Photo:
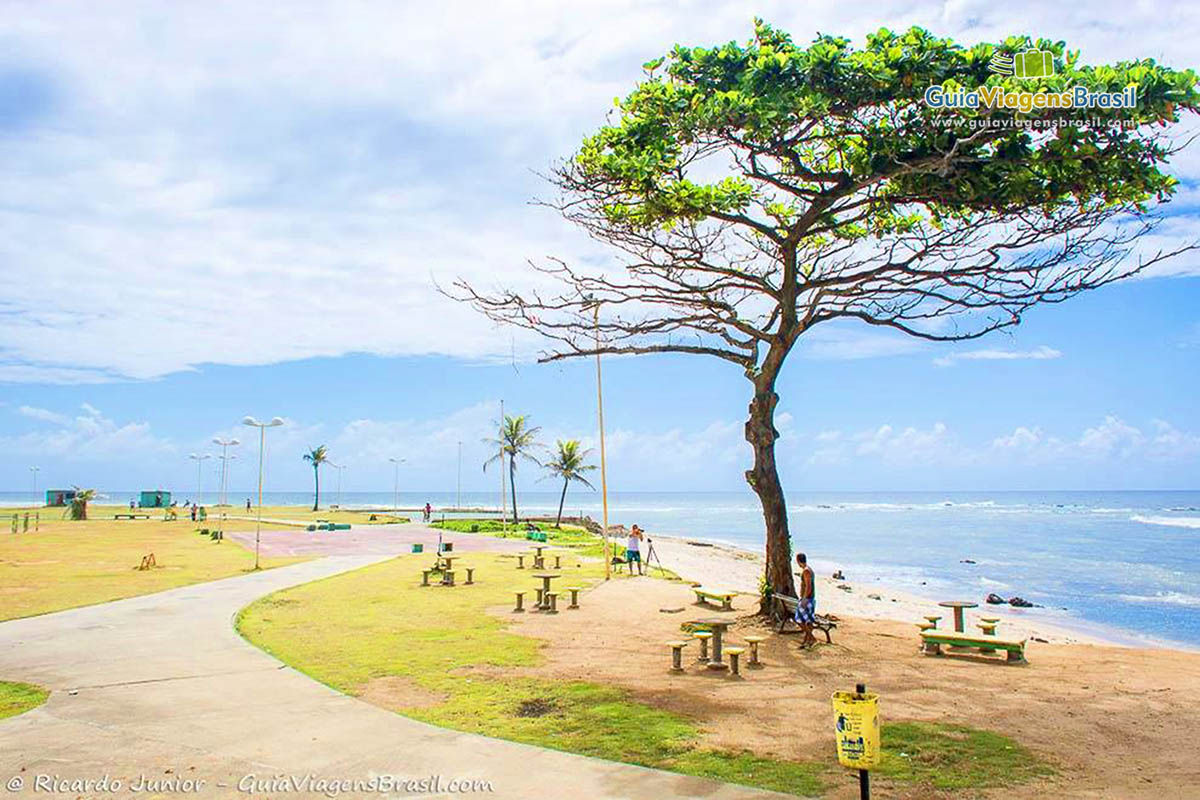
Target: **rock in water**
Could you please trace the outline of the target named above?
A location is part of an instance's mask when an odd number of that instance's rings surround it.
[[[963,559],[959,562],[965,564],[976,564],[976,561],[971,559]]]
[[[1006,602],[1003,598],[999,596],[994,593],[990,593],[986,596],[985,601],[986,603],[995,605],[998,604],[1005,604]]]
[[[1024,608],[1029,607],[1034,607],[1033,603],[1018,596],[1014,596],[1008,600],[1009,605],[1016,607],[1020,607]]]

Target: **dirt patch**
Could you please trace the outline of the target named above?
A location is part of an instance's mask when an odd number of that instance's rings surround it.
[[[374,705],[398,711],[409,709],[431,707],[443,702],[448,698],[445,694],[424,689],[408,678],[400,676],[389,676],[373,679],[361,687],[357,694],[358,698]]]
[[[522,718],[534,718],[543,717],[553,713],[558,709],[554,701],[546,698],[536,698],[523,701],[519,704],[515,715]]]
[[[639,700],[698,721],[706,744],[789,759],[830,759],[832,744],[830,695],[862,681],[880,694],[884,722],[915,720],[962,724],[1010,735],[1058,767],[1061,775],[1021,789],[1025,796],[1154,798],[1185,797],[1200,783],[1200,763],[1179,756],[1179,743],[1200,740],[1200,653],[1087,645],[1029,644],[1027,666],[952,657],[932,658],[919,654],[915,625],[879,619],[842,618],[832,644],[801,651],[798,636],[777,633],[750,614],[753,598],[738,597],[734,613],[695,605],[687,585],[639,577],[601,585],[581,595],[581,608],[553,615],[513,615],[509,607],[493,611],[510,622],[512,632],[545,640],[545,662],[525,674],[622,686]],[[733,622],[726,641],[742,646],[745,635],[764,635],[761,669],[744,668],[741,680],[698,664],[695,643],[684,648],[684,675],[671,674],[668,640],[686,638],[679,628],[691,620],[725,617]],[[846,794],[836,789],[830,797],[857,796],[848,785]],[[682,607],[683,614],[662,614],[659,609]],[[994,792],[995,797],[1011,796],[1012,789]]]

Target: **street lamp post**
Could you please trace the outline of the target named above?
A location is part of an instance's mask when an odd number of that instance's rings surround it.
[[[35,466],[30,466],[29,468],[32,474],[34,504],[40,505],[37,497],[38,493],[38,473],[41,467]]]
[[[197,462],[197,493],[195,503],[197,506],[201,505],[202,468],[202,464],[204,460],[211,458],[211,454],[204,454],[200,455],[193,453],[188,457]]]
[[[597,401],[601,468],[602,502],[603,548],[605,564],[605,577],[607,581],[610,577],[611,563],[609,553],[608,508],[606,470],[606,459],[602,393],[599,321],[599,312],[600,302],[592,301],[596,353]]]
[[[462,455],[462,442],[458,441],[457,477],[456,486],[456,507],[460,512],[462,508],[461,495],[461,477]]]
[[[279,417],[272,418],[270,422],[262,423],[252,416],[246,416],[242,421],[245,425],[258,428],[260,432],[260,448],[258,490],[258,502],[256,522],[255,559],[254,571],[260,570],[260,556],[261,520],[264,471],[265,428],[284,425],[284,420]]]
[[[218,503],[223,507],[227,505],[227,489],[228,461],[230,458],[227,451],[229,446],[236,446],[240,444],[240,440],[233,438],[226,440],[219,437],[213,437],[212,442],[222,448],[222,453],[219,457],[222,461]]]
[[[340,510],[342,497],[342,472],[346,467],[346,465],[341,465],[330,462],[326,462],[337,470],[337,504]]]
[[[399,509],[398,502],[398,475],[399,465],[405,462],[406,459],[392,457],[388,459],[394,464],[394,512],[398,513]]]

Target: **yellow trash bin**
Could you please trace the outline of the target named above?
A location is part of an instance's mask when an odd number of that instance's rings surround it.
[[[858,769],[869,769],[879,764],[880,752],[880,728],[878,714],[878,695],[874,693],[863,693],[839,691],[832,694],[832,700],[835,716],[835,732],[839,762],[842,766]]]

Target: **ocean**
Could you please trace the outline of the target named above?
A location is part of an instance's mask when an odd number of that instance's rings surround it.
[[[1083,630],[1200,648],[1200,491],[1057,492],[883,493],[792,492],[787,497],[794,550],[806,552],[820,572],[842,569],[850,581],[871,581],[932,599],[982,599],[991,591],[1006,598],[1018,595],[1043,606],[1056,622]],[[760,550],[765,539],[758,500],[749,492],[690,493],[610,492],[610,523],[642,526],[652,539],[655,534],[694,538]],[[552,514],[557,508],[558,492],[518,492],[521,513]],[[400,492],[401,507],[454,506],[455,492]],[[599,494],[571,489],[564,513],[600,517]],[[344,492],[341,500],[344,507],[392,507],[392,492]],[[264,504],[285,505],[311,503],[311,492],[268,492]],[[462,505],[496,508],[499,493],[463,492]],[[31,502],[29,493],[0,493],[0,506]],[[105,491],[101,502],[127,502],[133,492]],[[323,496],[323,502],[338,502],[336,492]],[[232,502],[244,501],[244,493],[231,493]]]

